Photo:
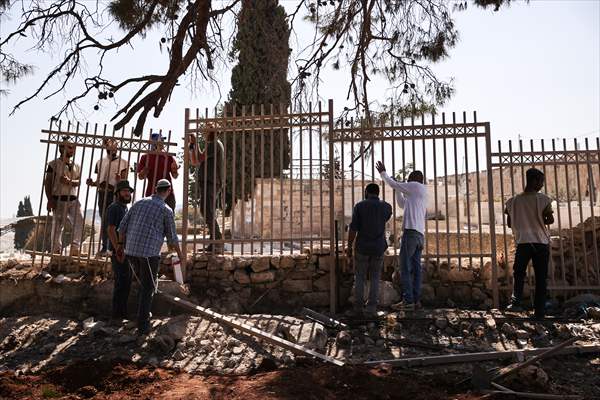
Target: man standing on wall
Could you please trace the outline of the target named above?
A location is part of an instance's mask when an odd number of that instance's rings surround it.
[[[414,171],[409,174],[407,182],[398,182],[387,174],[384,164],[380,161],[375,164],[377,169],[385,183],[394,189],[398,205],[404,209],[400,256],[400,270],[403,298],[401,302],[391,306],[396,310],[413,311],[421,306],[420,302],[421,284],[421,256],[424,245],[424,237],[426,218],[427,190],[424,184],[424,177],[422,171]]]
[[[154,143],[152,152],[142,155],[137,166],[138,178],[142,180],[147,179],[146,186],[145,196],[148,197],[153,195],[157,182],[162,179],[166,179],[170,183],[178,177],[178,166],[176,160],[170,155],[165,152],[163,143],[165,139],[160,133],[151,133],[151,139]],[[169,196],[165,201],[175,214],[176,199],[172,191]]]
[[[539,192],[544,185],[545,178],[543,172],[534,168],[526,170],[526,186],[523,193],[517,195],[507,201],[504,211],[507,215],[507,225],[512,228],[515,242],[517,246],[513,269],[514,286],[511,302],[507,309],[513,311],[522,311],[522,299],[527,266],[530,260],[532,260],[535,276],[535,284],[534,315],[536,319],[543,319],[545,315],[545,308],[547,284],[548,266],[550,254],[549,244],[550,240],[550,235],[546,226],[554,223],[552,200],[546,195]]]
[[[51,251],[55,254],[60,254],[62,250],[62,231],[67,218],[72,226],[70,256],[79,256],[79,247],[82,239],[83,229],[83,220],[80,203],[77,197],[80,180],[80,166],[75,163],[73,159],[75,154],[75,144],[69,141],[66,135],[58,146],[59,158],[49,162],[46,169],[44,184],[45,193],[47,198],[47,210],[53,212],[52,224]]]
[[[204,217],[209,233],[211,240],[220,240],[222,236],[216,216],[217,200],[220,195],[223,183],[224,149],[222,142],[217,138],[215,128],[211,125],[206,125],[204,132],[204,140],[205,144],[204,151],[201,153],[194,134],[189,135],[189,149],[191,165],[195,167],[195,175],[196,189],[194,194],[199,200],[200,211]],[[222,252],[222,244],[210,244],[206,249],[207,252]]]
[[[170,250],[175,250],[181,261],[182,269],[185,269],[185,260],[182,255],[176,230],[173,212],[165,202],[172,193],[171,183],[165,179],[160,179],[156,186],[156,191],[153,196],[144,198],[135,203],[123,218],[119,226],[119,242],[116,251],[116,255],[120,260],[126,255],[140,281],[141,286],[140,290],[138,308],[138,334],[147,334],[150,328],[149,319],[153,296],[158,291],[158,273],[161,250],[165,236]]]
[[[355,284],[353,317],[359,317],[363,315],[365,282],[368,273],[370,281],[369,297],[366,307],[366,317],[372,317],[376,316],[380,280],[383,264],[384,253],[387,247],[387,242],[385,238],[385,226],[392,214],[392,208],[390,204],[379,199],[379,186],[372,182],[365,187],[365,199],[359,202],[354,206],[351,223],[349,227],[347,254],[352,259],[354,245],[356,240],[356,251],[354,255],[355,271]]]
[[[86,182],[89,186],[95,186],[98,188],[97,193],[97,201],[99,213],[101,220],[101,249],[97,256],[106,256],[108,245],[107,222],[105,216],[105,210],[113,203],[116,183],[127,178],[128,165],[127,161],[118,156],[117,142],[111,138],[107,138],[104,143],[106,153],[105,157],[97,161],[94,172],[97,174],[96,182],[89,177]]]
[[[111,259],[114,280],[114,284],[112,306],[112,320],[121,320],[127,318],[127,303],[130,290],[132,273],[128,264],[122,251],[118,252],[115,250],[119,249],[119,242],[117,230],[123,218],[127,212],[127,206],[131,201],[131,194],[133,190],[126,179],[116,183],[115,200],[108,208],[106,213],[107,233],[109,238],[108,249],[112,252]]]

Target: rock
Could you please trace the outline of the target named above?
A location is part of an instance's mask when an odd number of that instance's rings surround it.
[[[252,258],[248,257],[239,257],[235,259],[235,267],[238,269],[243,269],[247,267],[252,265]]]
[[[376,342],[371,338],[367,336],[364,339],[364,341],[365,345],[370,346],[376,345],[375,344]]]
[[[186,335],[188,323],[190,316],[185,315],[170,318],[162,330],[165,334],[169,335],[175,342],[179,341]]]
[[[474,277],[473,269],[462,268],[460,269],[456,268],[452,268],[449,272],[447,279],[451,282],[472,282]]]
[[[178,350],[177,350],[173,353],[172,358],[176,361],[180,361],[184,359],[185,357],[184,353],[182,351]]]
[[[436,298],[435,296],[435,292],[434,287],[428,284],[422,284],[421,289],[421,299],[422,303],[427,304],[431,304],[435,303]]]
[[[236,267],[233,261],[230,257],[228,257],[223,259],[222,269],[225,271],[232,271],[236,269]]]
[[[6,264],[5,264],[7,269],[13,268],[19,264],[17,260],[13,258],[6,260]]]
[[[327,271],[327,272],[331,271],[331,267],[334,265],[335,261],[332,257],[319,257],[318,262],[318,268],[323,271]]]
[[[314,280],[313,283],[315,290],[322,291],[328,291],[330,286],[330,274],[328,273]]]
[[[292,268],[295,264],[295,263],[294,259],[288,256],[282,256],[280,260],[280,268],[283,269],[287,269]]]
[[[508,323],[504,323],[501,328],[501,332],[505,334],[506,336],[511,337],[515,337],[516,335],[516,330],[513,326]]]
[[[252,272],[250,275],[250,279],[252,283],[262,283],[273,282],[275,279],[275,272],[273,271],[266,271],[262,272]]]
[[[132,335],[120,335],[116,340],[116,342],[120,344],[124,344],[131,343],[136,341],[136,337]]]
[[[235,271],[233,275],[235,281],[241,284],[250,284],[251,280],[250,277],[246,271],[241,269],[235,270]]]
[[[281,267],[280,258],[280,256],[272,256],[270,259],[270,263],[273,268],[278,269]]]
[[[233,354],[237,355],[241,354],[244,350],[244,347],[242,346],[235,346],[232,350]]]
[[[400,300],[400,295],[394,287],[392,282],[388,281],[381,281],[380,283],[378,296],[379,300],[379,307],[388,307]]]
[[[328,336],[324,326],[318,323],[302,323],[289,326],[288,334],[293,341],[298,344],[314,350],[325,348]]]
[[[586,310],[587,316],[592,319],[595,320],[600,320],[600,307],[588,307]]]
[[[454,329],[450,327],[447,327],[444,331],[447,335],[452,336],[454,336],[456,333]]]
[[[87,385],[89,386],[83,386],[76,392],[80,395],[85,398],[90,398],[95,396],[98,392],[98,390],[93,386]]]
[[[474,287],[472,289],[471,295],[474,301],[481,302],[483,302],[488,299],[488,297],[480,288]]]
[[[600,304],[600,295],[595,295],[590,293],[586,293],[574,297],[569,299],[565,303],[565,307],[571,307],[581,305],[587,305]]]
[[[342,348],[346,348],[350,346],[352,342],[352,337],[350,333],[348,331],[342,330],[337,334],[336,339],[336,343],[338,347]]]
[[[152,337],[152,342],[157,346],[164,352],[170,352],[175,346],[175,342],[171,336],[165,335],[158,335],[153,338]]]
[[[270,269],[270,257],[259,257],[253,260],[251,267],[254,272],[261,272],[266,271]]]
[[[376,341],[375,344],[378,347],[383,347],[385,345],[385,341],[382,339],[380,339]]]
[[[473,326],[473,332],[476,337],[481,339],[482,338],[485,336],[485,326],[482,324],[478,323]]]
[[[536,386],[541,387],[547,387],[549,380],[548,374],[540,367],[534,365],[530,365],[520,370],[517,374],[521,381],[522,382],[533,382]]]
[[[491,316],[487,315],[485,320],[485,324],[488,329],[495,330],[497,327],[495,319]]]
[[[283,281],[282,286],[282,290],[289,292],[309,292],[313,290],[312,284],[312,280],[308,279],[304,280],[287,280]]]
[[[436,317],[434,321],[434,324],[438,329],[443,330],[448,326],[448,322],[446,318],[444,317]]]

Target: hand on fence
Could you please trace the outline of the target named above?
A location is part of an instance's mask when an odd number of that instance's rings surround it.
[[[379,173],[385,172],[386,170],[385,165],[380,161],[379,160],[376,164],[376,168]]]
[[[89,178],[86,180],[86,184],[89,186],[95,186],[94,182],[92,178]]]

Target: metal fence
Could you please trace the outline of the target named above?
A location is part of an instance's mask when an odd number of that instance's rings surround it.
[[[148,179],[158,180],[164,176],[149,176],[145,179],[139,178],[137,168],[143,155],[155,154],[155,163],[176,155],[169,150],[177,144],[171,141],[171,130],[157,147],[157,141],[149,139],[152,131],[148,132],[148,139],[136,137],[126,127],[119,131],[110,131],[107,125],[85,124],[57,121],[52,121],[49,128],[41,131],[46,137],[39,141],[46,145],[41,193],[36,224],[26,246],[26,250],[35,258],[40,256],[42,265],[45,257],[68,256],[88,263],[92,260],[106,262],[105,254],[98,254],[102,246],[101,232],[105,229],[105,221],[103,217],[112,197],[113,185],[109,186],[109,176],[116,161],[116,170],[120,175],[115,181],[122,178],[128,179],[134,190],[132,194],[132,202],[144,196]],[[60,159],[65,147],[72,147],[73,155],[63,158],[64,167],[57,167],[56,160]],[[58,187],[64,176],[73,182],[72,188]],[[55,202],[55,208],[51,211],[48,207],[42,208],[51,201]],[[109,147],[117,151],[107,161]],[[149,167],[156,174],[159,169],[157,164]],[[48,173],[53,166],[55,170],[53,174]],[[164,132],[160,130],[155,132],[162,136]],[[50,182],[45,181],[50,174]],[[63,258],[58,257],[59,264]]]
[[[549,288],[556,293],[567,291],[600,290],[600,137],[590,143],[590,139],[580,140],[532,140],[524,144],[520,139],[516,144],[511,141],[507,143],[498,142],[496,151],[492,155],[492,165],[494,169],[494,185],[497,189],[496,212],[501,220],[504,239],[501,244],[506,261],[505,276],[501,278],[501,290],[511,290],[514,243],[509,233],[503,208],[507,199],[522,191],[525,185],[525,174],[527,169],[534,167],[544,172],[546,180],[543,190],[553,200],[554,224],[550,227],[551,237],[551,259],[549,275]],[[531,268],[528,272],[530,285],[533,280]]]

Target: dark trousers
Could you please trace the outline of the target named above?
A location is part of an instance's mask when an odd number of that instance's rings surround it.
[[[206,182],[206,188],[202,184],[200,187],[200,209],[208,229],[210,238],[218,240],[222,238],[222,236],[216,216],[216,201],[220,193],[220,186],[216,185],[212,182]],[[214,230],[214,238],[213,235],[213,228]]]
[[[512,301],[517,304],[522,301],[523,291],[526,274],[527,266],[530,260],[532,260],[535,276],[535,297],[534,301],[535,315],[539,317],[543,317],[545,313],[545,308],[547,285],[548,266],[550,254],[549,245],[537,243],[526,243],[517,245],[513,270],[514,283]]]
[[[176,202],[175,196],[173,193],[169,193],[171,194],[165,199],[165,203],[171,208],[174,214],[175,214]]]
[[[111,256],[111,260],[114,282],[112,305],[112,317],[116,319],[127,319],[127,305],[130,291],[132,276],[132,272],[126,259],[123,263],[119,262],[115,256]]]
[[[158,283],[159,256],[151,257],[140,257],[128,256],[129,261],[133,267],[136,274],[140,281],[140,285],[138,301],[137,321],[139,331],[143,333],[148,332],[150,326],[149,321],[149,317],[152,306],[152,302],[155,290],[155,287]]]
[[[99,214],[101,218],[101,251],[106,251],[108,244],[107,222],[105,216],[105,212],[109,205],[113,203],[114,197],[114,192],[109,190],[110,191],[106,191],[98,190],[98,204]]]

